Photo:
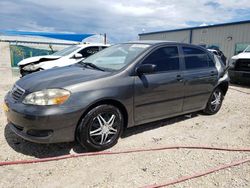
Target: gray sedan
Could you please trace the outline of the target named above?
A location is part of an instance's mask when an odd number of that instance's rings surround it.
[[[38,72],[24,77],[15,83],[12,90],[5,96],[5,111],[10,127],[16,134],[25,139],[33,142],[44,143],[67,142],[77,140],[85,147],[90,150],[101,150],[114,146],[125,128],[179,115],[202,110],[208,114],[214,114],[218,112],[228,88],[228,75],[222,62],[202,47],[180,43],[153,41],[139,41],[114,45],[89,57],[83,61],[75,65]]]

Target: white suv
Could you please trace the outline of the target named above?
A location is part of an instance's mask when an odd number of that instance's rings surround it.
[[[229,69],[229,75],[231,83],[242,83],[249,84],[250,82],[250,44],[243,52],[236,55],[231,58],[231,61]]]
[[[61,67],[77,63],[84,59],[85,58],[111,45],[96,43],[90,43],[92,44],[83,43],[85,44],[73,45],[62,50],[54,53],[54,54],[42,56],[37,56],[24,59],[18,63],[21,75],[24,76],[31,73],[56,67]]]

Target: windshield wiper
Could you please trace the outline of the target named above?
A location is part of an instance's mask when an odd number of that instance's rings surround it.
[[[80,62],[80,64],[88,66],[97,70],[104,71],[105,71],[105,70],[99,67],[92,63],[86,62]]]

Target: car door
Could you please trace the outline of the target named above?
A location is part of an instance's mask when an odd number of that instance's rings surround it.
[[[156,71],[150,74],[145,74],[135,77],[134,90],[134,118],[135,124],[139,124],[149,122],[153,120],[156,120],[176,114],[180,113],[182,109],[183,99],[183,85],[181,73],[181,66],[178,46],[165,46],[153,50],[140,64],[152,64],[156,65]]]
[[[185,95],[183,103],[183,111],[186,112],[198,110],[205,108],[207,102],[214,87],[217,82],[217,78],[218,72],[215,66],[214,60],[212,58],[206,51],[198,47],[186,46],[182,46],[183,57],[184,59],[185,71],[183,71],[184,85],[184,91]]]

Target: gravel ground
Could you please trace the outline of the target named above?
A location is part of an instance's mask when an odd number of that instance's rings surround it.
[[[173,179],[203,171],[218,165],[229,163],[235,160],[250,158],[250,153],[213,151],[203,150],[184,150],[174,150],[140,153],[105,156],[84,157],[51,162],[32,164],[0,167],[0,187],[94,187],[140,187],[157,183],[163,183]],[[182,116],[130,129],[125,132],[122,139],[119,140],[118,144],[109,150],[112,151],[119,151],[140,148],[148,148],[161,147],[173,145],[200,145],[241,148],[246,147],[250,148],[250,87],[231,86],[225,99],[222,107],[219,113],[212,116],[208,116],[198,113],[193,114],[191,116]],[[0,113],[0,161],[40,158],[52,156],[58,156],[71,153],[79,153],[85,151],[76,143],[68,143],[45,145],[32,143],[21,139],[11,132],[9,128],[5,117],[1,108]],[[245,164],[217,172],[209,175],[184,182],[168,187],[222,187],[226,188],[233,187],[250,187],[250,162]],[[3,101],[4,96],[18,77],[17,73],[5,68],[0,68],[0,101]]]

